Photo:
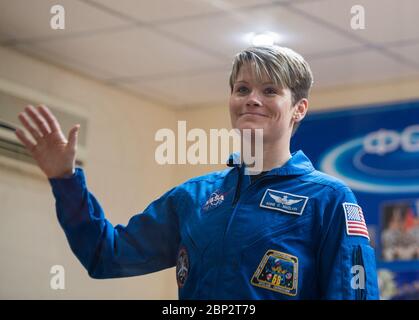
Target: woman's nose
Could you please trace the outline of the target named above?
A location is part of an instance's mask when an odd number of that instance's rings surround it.
[[[247,100],[246,103],[247,106],[261,106],[261,100],[257,92],[252,91],[249,95]]]

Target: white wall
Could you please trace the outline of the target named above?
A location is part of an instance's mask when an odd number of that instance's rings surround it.
[[[101,203],[110,221],[114,224],[126,224],[132,215],[143,210],[147,204],[167,190],[172,184],[173,168],[156,165],[153,152],[158,144],[154,141],[154,132],[163,127],[172,127],[175,122],[175,113],[71,72],[0,47],[0,79],[32,89],[85,109],[90,118],[87,146],[88,157],[85,169],[89,187]],[[94,280],[90,278],[70,250],[55,215],[54,199],[47,180],[22,174],[0,165],[0,211],[1,215],[0,232],[0,298],[47,298],[51,299],[62,298],[114,298],[177,299],[177,286],[173,269],[141,277],[113,280]],[[66,289],[62,291],[50,290],[50,267],[56,264],[65,266],[66,275]]]

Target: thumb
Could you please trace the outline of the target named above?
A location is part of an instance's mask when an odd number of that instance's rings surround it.
[[[68,145],[70,148],[74,148],[78,145],[77,144],[78,133],[80,126],[81,125],[77,124],[70,130],[68,137]]]

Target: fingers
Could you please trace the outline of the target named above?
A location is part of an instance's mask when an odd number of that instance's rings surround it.
[[[48,135],[50,132],[50,130],[47,123],[43,117],[41,117],[37,110],[32,106],[30,105],[26,107],[25,110],[42,134],[44,136]]]
[[[24,131],[20,129],[16,129],[15,133],[17,137],[25,146],[29,151],[32,151],[35,146],[27,137]]]
[[[47,122],[52,133],[61,130],[60,126],[57,120],[50,110],[44,105],[40,105],[38,108],[38,110],[43,117],[44,117]]]
[[[33,126],[29,121],[29,119],[26,113],[24,112],[20,113],[19,113],[18,117],[21,122],[24,126],[31,134],[34,139],[38,142],[42,137],[40,134]]]
[[[71,148],[75,148],[77,145],[78,131],[80,127],[80,125],[76,125],[70,130],[68,138],[68,146]]]

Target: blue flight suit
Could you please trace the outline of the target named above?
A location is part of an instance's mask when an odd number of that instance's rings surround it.
[[[238,154],[232,154],[228,163],[230,168],[191,179],[172,189],[153,202],[141,213],[133,216],[127,225],[112,226],[105,218],[104,212],[95,197],[88,191],[83,170],[78,167],[73,177],[61,179],[49,179],[56,201],[57,216],[72,250],[91,276],[100,279],[141,275],[176,266],[180,299],[379,299],[374,250],[370,245],[362,211],[350,189],[339,180],[315,170],[309,160],[302,151],[296,151],[285,165],[271,170],[252,183],[243,166],[238,163]]]

